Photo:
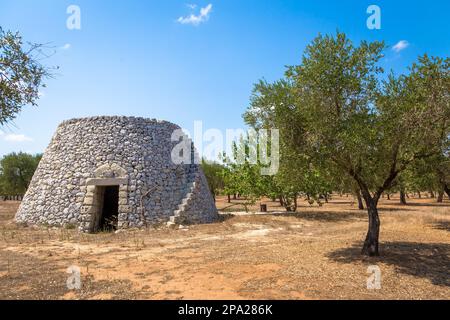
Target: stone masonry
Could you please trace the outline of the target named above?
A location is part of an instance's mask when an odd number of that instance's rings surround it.
[[[131,117],[109,117],[103,116],[68,120],[60,124],[36,171],[26,194],[16,215],[16,221],[32,224],[42,224],[54,226],[75,225],[83,232],[94,232],[98,226],[103,204],[104,188],[108,186],[118,186],[118,229],[166,223],[188,224],[213,222],[218,218],[218,214],[204,175],[199,165],[193,164],[175,164],[171,157],[172,149],[180,142],[171,140],[173,131],[180,129],[177,125],[164,121]],[[191,148],[192,159],[196,149]]]

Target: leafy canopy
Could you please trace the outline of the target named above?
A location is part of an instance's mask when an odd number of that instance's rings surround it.
[[[22,38],[19,33],[5,32],[0,26],[0,126],[14,119],[24,106],[28,104],[32,105],[36,105],[39,95],[39,88],[44,86],[43,79],[50,76],[49,70],[40,63],[41,58],[47,56],[42,52],[43,45],[39,44],[24,43]]]

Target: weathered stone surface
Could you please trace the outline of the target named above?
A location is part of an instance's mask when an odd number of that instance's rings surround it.
[[[92,225],[93,216],[102,205],[101,186],[119,185],[119,228],[136,227],[173,221],[179,223],[203,223],[215,221],[218,215],[204,176],[199,166],[192,164],[181,165],[172,163],[171,156],[172,149],[178,142],[171,141],[172,131],[180,129],[177,125],[164,121],[131,117],[108,117],[107,116],[67,120],[59,126],[38,167],[28,190],[16,215],[16,221],[34,224],[46,224],[58,226],[77,223],[81,231],[88,231]],[[191,156],[196,157],[194,149]]]
[[[86,185],[89,186],[117,186],[124,185],[128,184],[128,179],[124,178],[94,178],[90,179],[86,179]]]

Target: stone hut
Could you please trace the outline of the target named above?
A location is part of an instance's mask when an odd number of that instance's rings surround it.
[[[54,226],[77,226],[82,232],[95,232],[106,229],[111,230],[161,224],[185,224],[213,222],[219,217],[205,177],[199,165],[193,163],[196,155],[192,143],[184,136],[180,136],[180,141],[174,141],[172,134],[181,128],[169,122],[133,117],[109,117],[103,116],[68,120],[61,123],[46,150],[16,215],[16,221],[31,224],[44,224]],[[173,161],[173,153],[182,141],[189,142],[189,157],[191,161],[181,162]]]

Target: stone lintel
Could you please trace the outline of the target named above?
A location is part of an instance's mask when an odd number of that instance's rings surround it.
[[[128,179],[126,178],[91,178],[86,180],[86,185],[91,186],[114,186],[127,185],[128,183]]]

